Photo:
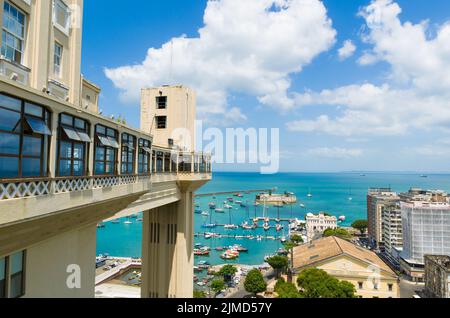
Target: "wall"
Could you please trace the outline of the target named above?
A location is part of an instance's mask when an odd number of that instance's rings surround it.
[[[27,249],[26,262],[26,291],[25,298],[31,298],[35,297],[46,298],[94,298],[95,268],[96,244],[96,224],[78,230],[65,233]],[[81,268],[81,289],[71,289],[67,288],[66,281],[69,275],[66,271],[68,265],[72,264],[78,264]]]

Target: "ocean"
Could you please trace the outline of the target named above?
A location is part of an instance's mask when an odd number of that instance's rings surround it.
[[[303,219],[308,212],[316,213],[324,211],[337,216],[345,215],[347,220],[340,225],[349,226],[357,219],[366,219],[366,198],[367,190],[371,187],[391,187],[394,191],[401,192],[406,191],[413,187],[428,189],[436,189],[450,191],[450,175],[439,174],[429,175],[425,178],[419,174],[407,173],[367,173],[363,176],[359,173],[282,173],[274,175],[261,175],[257,173],[238,173],[218,172],[213,174],[213,180],[198,191],[198,194],[230,191],[243,193],[244,197],[237,200],[249,203],[248,208],[242,208],[237,205],[230,212],[226,210],[222,215],[211,210],[211,217],[205,217],[199,214],[195,214],[195,233],[213,232],[232,235],[251,235],[276,236],[281,237],[288,234],[286,223],[285,230],[277,233],[275,229],[265,232],[261,228],[254,231],[236,230],[227,230],[219,227],[213,230],[205,229],[201,225],[211,222],[219,224],[228,224],[231,216],[232,223],[239,225],[245,220],[257,216],[262,217],[262,207],[256,208],[252,205],[256,194],[244,194],[244,190],[253,190],[277,188],[278,193],[287,191],[295,193],[298,200],[297,204],[278,209],[274,207],[269,208],[268,213],[270,217],[277,218],[279,214],[281,218],[296,218]],[[118,224],[107,223],[105,228],[98,229],[97,242],[97,254],[108,254],[113,256],[130,257],[141,257],[142,223],[132,218],[132,224],[123,224],[127,220],[122,219]],[[196,236],[195,242],[210,246],[212,249],[210,257],[196,257],[196,263],[201,260],[207,261],[213,265],[225,263],[220,257],[221,252],[216,252],[213,248],[240,244],[249,249],[248,253],[242,253],[238,259],[229,263],[256,265],[263,263],[264,257],[275,252],[282,247],[281,242],[263,239],[262,241],[230,238],[215,238],[207,240]],[[216,202],[218,207],[222,207],[225,200],[232,195],[218,196],[214,201],[212,197],[200,197],[196,199],[196,203],[202,211],[209,211],[208,202]],[[312,194],[312,198],[308,198],[308,193]]]

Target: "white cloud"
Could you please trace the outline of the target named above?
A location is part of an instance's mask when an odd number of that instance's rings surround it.
[[[351,149],[335,147],[330,148],[328,147],[321,147],[323,148],[318,148],[310,149],[306,151],[306,154],[310,156],[325,158],[340,159],[349,159],[359,157],[363,155],[363,150],[359,149]]]
[[[320,0],[219,0],[208,1],[204,16],[204,25],[199,31],[199,36],[194,38],[183,36],[174,38],[160,48],[150,48],[144,61],[136,65],[129,65],[105,70],[106,75],[121,92],[122,100],[136,102],[139,98],[140,88],[170,83],[182,83],[197,89],[199,115],[221,117],[229,107],[227,98],[233,93],[244,93],[257,97],[261,103],[283,109],[294,107],[293,100],[288,97],[288,90],[291,86],[290,75],[299,72],[319,54],[329,49],[335,42],[336,31],[332,27],[325,8]]]
[[[346,40],[343,45],[338,51],[338,53],[340,60],[344,60],[351,57],[355,53],[356,49],[356,47],[351,40]]]
[[[440,26],[433,38],[428,37],[429,29],[427,22],[416,24],[400,21],[401,8],[391,0],[375,0],[359,13],[366,20],[366,29],[363,40],[372,46],[371,50],[366,51],[359,61],[360,64],[372,64],[382,60],[392,67],[386,83],[377,86],[370,83],[350,85],[331,90],[324,90],[320,92],[307,92],[303,94],[297,94],[295,103],[299,106],[314,105],[328,105],[335,106],[338,114],[334,116],[323,114],[314,119],[302,119],[288,123],[288,128],[293,131],[311,132],[316,131],[328,134],[358,137],[362,135],[392,135],[405,134],[414,129],[432,130],[437,129],[447,130],[450,126],[450,22]]]

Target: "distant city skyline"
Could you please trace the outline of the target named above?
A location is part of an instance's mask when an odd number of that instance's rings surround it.
[[[83,73],[103,88],[99,103],[105,114],[122,115],[132,126],[139,127],[139,88],[180,82],[198,91],[198,118],[205,121],[206,126],[280,128],[280,171],[325,172],[356,171],[402,171],[430,173],[449,172],[450,146],[450,67],[449,40],[450,2],[442,0],[429,1],[411,0],[377,0],[337,1],[301,0],[287,1],[255,0],[186,1],[142,2],[139,11],[119,5],[103,10],[106,0],[85,2],[83,57]],[[215,165],[215,171],[259,171],[259,165]],[[111,19],[112,16],[129,16],[133,19]],[[98,28],[99,23],[106,23],[109,28]]]

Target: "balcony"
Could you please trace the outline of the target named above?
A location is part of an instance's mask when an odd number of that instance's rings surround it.
[[[8,60],[2,56],[0,56],[0,75],[1,75],[9,79],[19,83],[23,85],[29,85],[29,81],[30,69],[22,65],[12,62]]]

